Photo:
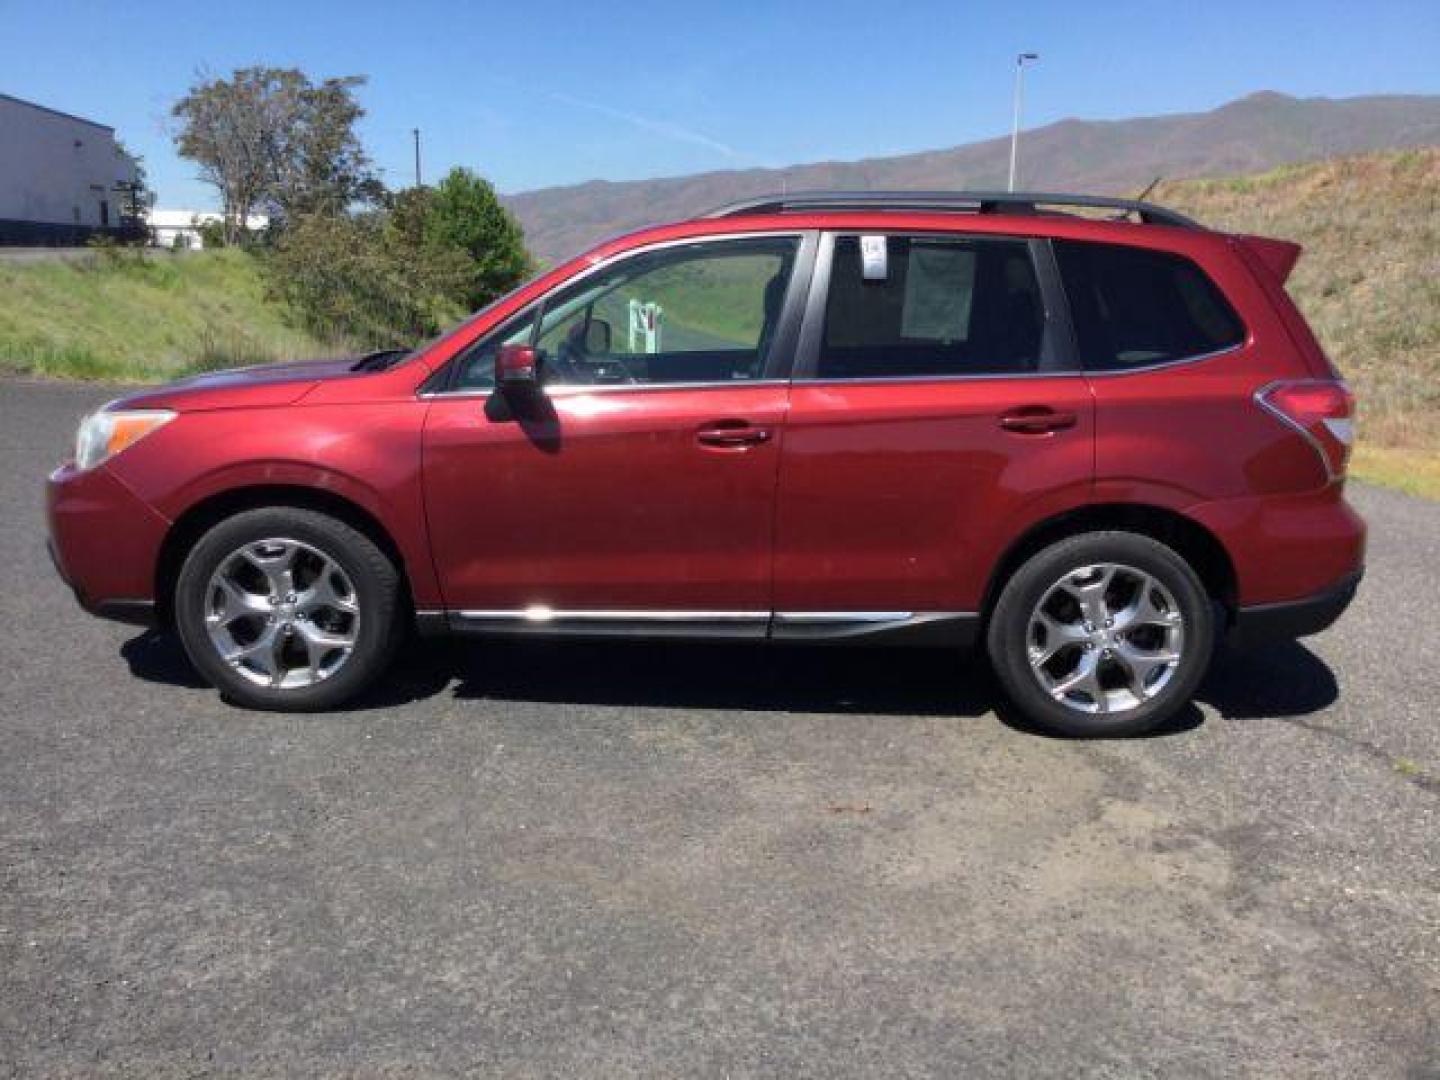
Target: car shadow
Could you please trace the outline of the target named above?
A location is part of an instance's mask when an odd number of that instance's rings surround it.
[[[1325,709],[1339,698],[1339,686],[1333,670],[1301,641],[1288,641],[1241,649],[1221,645],[1206,678],[1197,693],[1198,698],[1214,707],[1219,714],[1230,719],[1291,718],[1305,716]]]
[[[190,689],[204,688],[208,685],[193,668],[177,637],[170,633],[156,629],[147,629],[123,644],[119,650],[121,658],[125,660],[133,677],[146,681]]]
[[[457,699],[559,704],[781,712],[979,718],[993,711],[1003,723],[1025,734],[1044,735],[1005,703],[987,663],[940,650],[654,642],[478,641],[412,638],[387,677],[347,707],[347,712],[394,708],[449,692]],[[1221,652],[1196,697],[1227,719],[1301,717],[1325,708],[1338,698],[1338,684],[1328,664],[1299,642]],[[204,686],[172,634],[149,630],[126,642],[120,651],[136,678],[190,689]],[[1176,735],[1203,724],[1204,711],[1192,704],[1148,737]]]

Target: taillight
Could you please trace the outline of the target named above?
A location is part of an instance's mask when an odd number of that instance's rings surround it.
[[[1354,398],[1345,383],[1339,380],[1294,380],[1270,383],[1256,392],[1255,399],[1261,406],[1301,434],[1321,458],[1329,479],[1334,480],[1344,475],[1354,438]]]

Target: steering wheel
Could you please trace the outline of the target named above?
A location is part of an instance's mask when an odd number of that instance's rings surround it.
[[[582,344],[567,336],[558,346],[552,364],[555,371],[567,381],[576,384],[591,385],[603,382],[620,382],[626,384],[637,384],[642,382],[622,357],[611,355],[598,358],[585,351]],[[621,377],[617,379],[602,377],[616,374]]]
[[[562,384],[584,384],[589,382],[589,372],[584,368],[584,354],[567,338],[561,341],[553,354],[545,356],[545,366],[549,371],[546,382],[553,381]]]

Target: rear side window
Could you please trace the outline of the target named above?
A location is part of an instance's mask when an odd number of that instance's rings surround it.
[[[1118,371],[1201,356],[1239,345],[1245,338],[1245,327],[1219,290],[1197,265],[1182,256],[1126,246],[1057,240],[1053,245],[1069,301],[1082,362],[1087,369]]]
[[[1024,241],[979,238],[884,237],[884,276],[866,279],[859,236],[841,236],[835,242],[823,335],[816,376],[825,379],[1022,374],[1039,369],[1045,338],[1045,307],[1028,246]]]

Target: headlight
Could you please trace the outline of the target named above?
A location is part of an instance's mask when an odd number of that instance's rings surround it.
[[[173,419],[177,414],[168,410],[124,410],[108,411],[103,409],[82,419],[77,434],[75,459],[77,468],[87,470],[95,467]]]

